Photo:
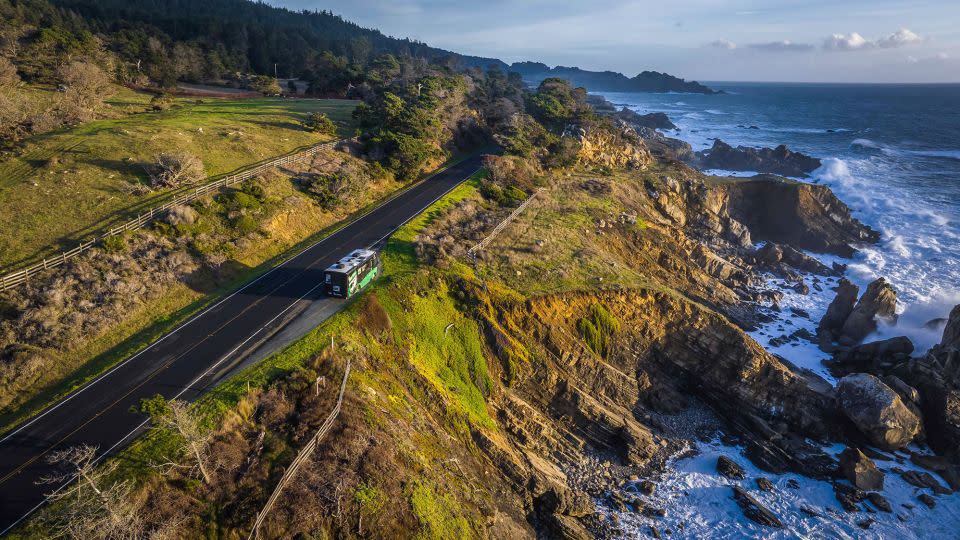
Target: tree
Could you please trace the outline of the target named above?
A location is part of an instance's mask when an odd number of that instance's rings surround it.
[[[326,113],[317,111],[310,114],[306,119],[302,121],[302,125],[308,130],[314,132],[326,135],[336,135],[337,131],[337,128],[334,122],[330,119]]]
[[[110,77],[97,65],[89,62],[81,61],[74,61],[62,67],[58,72],[59,79],[66,87],[61,105],[61,111],[67,123],[72,123],[86,121],[93,118],[105,99],[113,95],[115,90]]]
[[[265,95],[278,95],[282,93],[282,90],[277,79],[267,76],[257,75],[250,84],[250,88],[254,90],[262,93]]]
[[[43,512],[40,519],[54,537],[64,537],[74,539],[136,539],[141,537],[144,529],[137,502],[132,496],[132,485],[129,481],[113,482],[109,480],[117,465],[109,462],[103,465],[97,465],[97,447],[82,445],[52,452],[47,458],[48,462],[62,468],[64,472],[44,477],[40,482],[58,487],[67,484],[65,488],[53,492],[49,495],[51,500],[63,503],[55,512]]]
[[[192,464],[186,467],[189,475],[199,474],[207,485],[212,484],[210,445],[213,438],[213,433],[203,429],[197,417],[190,412],[188,403],[175,399],[167,401],[159,394],[151,398],[141,401],[141,412],[147,413],[156,425],[169,431],[175,435],[180,444],[180,451],[188,457]],[[183,468],[179,463],[171,462],[159,465],[162,469]]]
[[[157,187],[177,187],[196,183],[205,178],[205,171],[202,161],[196,156],[184,151],[177,151],[170,153],[161,153],[156,156],[154,163],[148,170],[152,186]]]

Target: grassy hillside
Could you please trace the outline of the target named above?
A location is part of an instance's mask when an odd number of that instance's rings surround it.
[[[331,138],[306,131],[298,121],[314,110],[325,112],[338,124],[343,134],[351,133],[350,116],[356,102],[347,100],[294,100],[275,98],[236,100],[209,98],[204,100],[178,99],[167,112],[147,112],[150,96],[126,90],[110,100],[112,118],[100,120],[38,136],[27,141],[19,155],[6,157],[0,164],[0,228],[8,232],[0,237],[0,268],[7,268],[62,249],[69,249],[91,234],[103,220],[119,214],[118,220],[126,219],[167,196],[163,190],[144,193],[147,177],[145,166],[160,151],[185,150],[202,158],[208,176],[220,175]]]

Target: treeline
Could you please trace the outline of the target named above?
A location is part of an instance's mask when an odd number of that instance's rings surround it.
[[[503,63],[497,60],[459,55],[412,40],[389,37],[378,31],[364,28],[326,11],[294,11],[244,0],[20,0],[0,0],[0,11],[11,40],[29,43],[40,42],[46,46],[34,60],[39,64],[66,55],[83,54],[102,39],[104,48],[118,57],[117,74],[122,83],[145,77],[163,87],[172,87],[176,81],[205,82],[229,80],[240,74],[256,74],[321,81],[316,91],[332,91],[329,80],[334,79],[345,88],[356,74],[382,54],[415,58],[452,67],[484,66]],[[40,65],[23,69],[26,76],[41,76],[44,70]],[[330,71],[339,73],[331,78]]]

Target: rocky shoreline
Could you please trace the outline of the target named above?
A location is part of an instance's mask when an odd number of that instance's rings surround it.
[[[750,178],[700,184],[663,177],[661,186],[648,185],[648,195],[666,221],[680,227],[700,242],[692,252],[693,261],[737,296],[720,310],[745,329],[764,322],[777,307],[781,293],[769,288],[763,275],[775,275],[799,294],[808,294],[811,285],[819,290],[836,282],[837,295],[813,333],[802,329],[779,339],[809,341],[834,357],[825,363],[838,380],[836,384],[778,358],[798,384],[789,390],[790,404],[768,418],[762,413],[777,401],[777,385],[746,386],[741,378],[711,390],[707,380],[697,382],[697,391],[715,420],[698,433],[667,439],[644,470],[589,465],[568,475],[576,486],[607,511],[605,520],[586,519],[591,535],[612,538],[624,535],[618,516],[636,514],[654,520],[666,511],[646,498],[657,488],[651,479],[666,473],[669,463],[697,454],[696,445],[716,438],[737,446],[758,469],[777,475],[795,473],[832,484],[835,499],[846,512],[873,514],[915,511],[909,502],[894,510],[883,490],[884,477],[892,474],[916,490],[915,502],[933,509],[938,498],[960,489],[960,372],[960,305],[945,322],[942,342],[928,353],[915,356],[913,344],[905,337],[863,342],[881,325],[896,325],[896,292],[882,277],[869,285],[861,297],[856,286],[842,278],[845,266],[824,264],[804,251],[852,257],[858,244],[879,242],[879,233],[853,219],[848,208],[825,187],[795,182],[768,174]],[[801,178],[819,166],[820,161],[785,149],[734,149],[717,140],[712,151],[691,155],[681,143],[643,125],[644,120],[609,107],[605,110],[626,128],[635,129],[656,157],[688,161],[700,167],[776,172]],[[783,527],[780,518],[750,493],[772,491],[771,481],[762,475],[746,486],[743,474],[723,455],[716,464],[720,475],[740,482],[732,486],[731,496],[747,519],[769,528]],[[824,510],[806,506],[794,510],[808,517],[824,515]],[[653,524],[644,532],[655,537],[683,532],[660,530]],[[875,517],[857,518],[856,527],[868,530],[876,521]],[[843,450],[836,453],[823,451],[829,440]],[[562,537],[577,538],[567,527],[558,525]],[[766,241],[759,249],[752,247],[757,240]],[[750,412],[759,400],[765,406]],[[928,445],[938,456],[923,450]],[[669,433],[658,425],[657,433]]]

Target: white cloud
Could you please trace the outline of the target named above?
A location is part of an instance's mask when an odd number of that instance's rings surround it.
[[[942,60],[946,60],[950,58],[949,54],[945,52],[941,52],[936,55],[936,59]]]
[[[896,32],[878,40],[877,45],[883,48],[894,48],[922,41],[920,36],[906,28],[901,28]]]
[[[872,43],[867,40],[857,32],[853,32],[849,34],[834,34],[824,41],[824,48],[830,50],[854,50],[872,46]]]
[[[782,40],[782,41],[748,44],[747,47],[754,49],[767,51],[788,52],[806,51],[815,48],[813,45],[802,43],[795,43],[789,40]]]
[[[710,47],[721,49],[732,50],[737,48],[737,46],[734,42],[727,40],[719,39],[721,40],[716,40],[708,44],[709,48]]]
[[[911,55],[906,57],[906,62],[912,64],[918,63],[920,61],[914,56]]]
[[[842,51],[846,51],[866,49],[877,47],[884,48],[895,48],[924,41],[922,37],[906,28],[902,28],[897,31],[874,41],[865,39],[860,33],[852,32],[849,34],[834,34],[824,40],[823,48],[827,50]]]

